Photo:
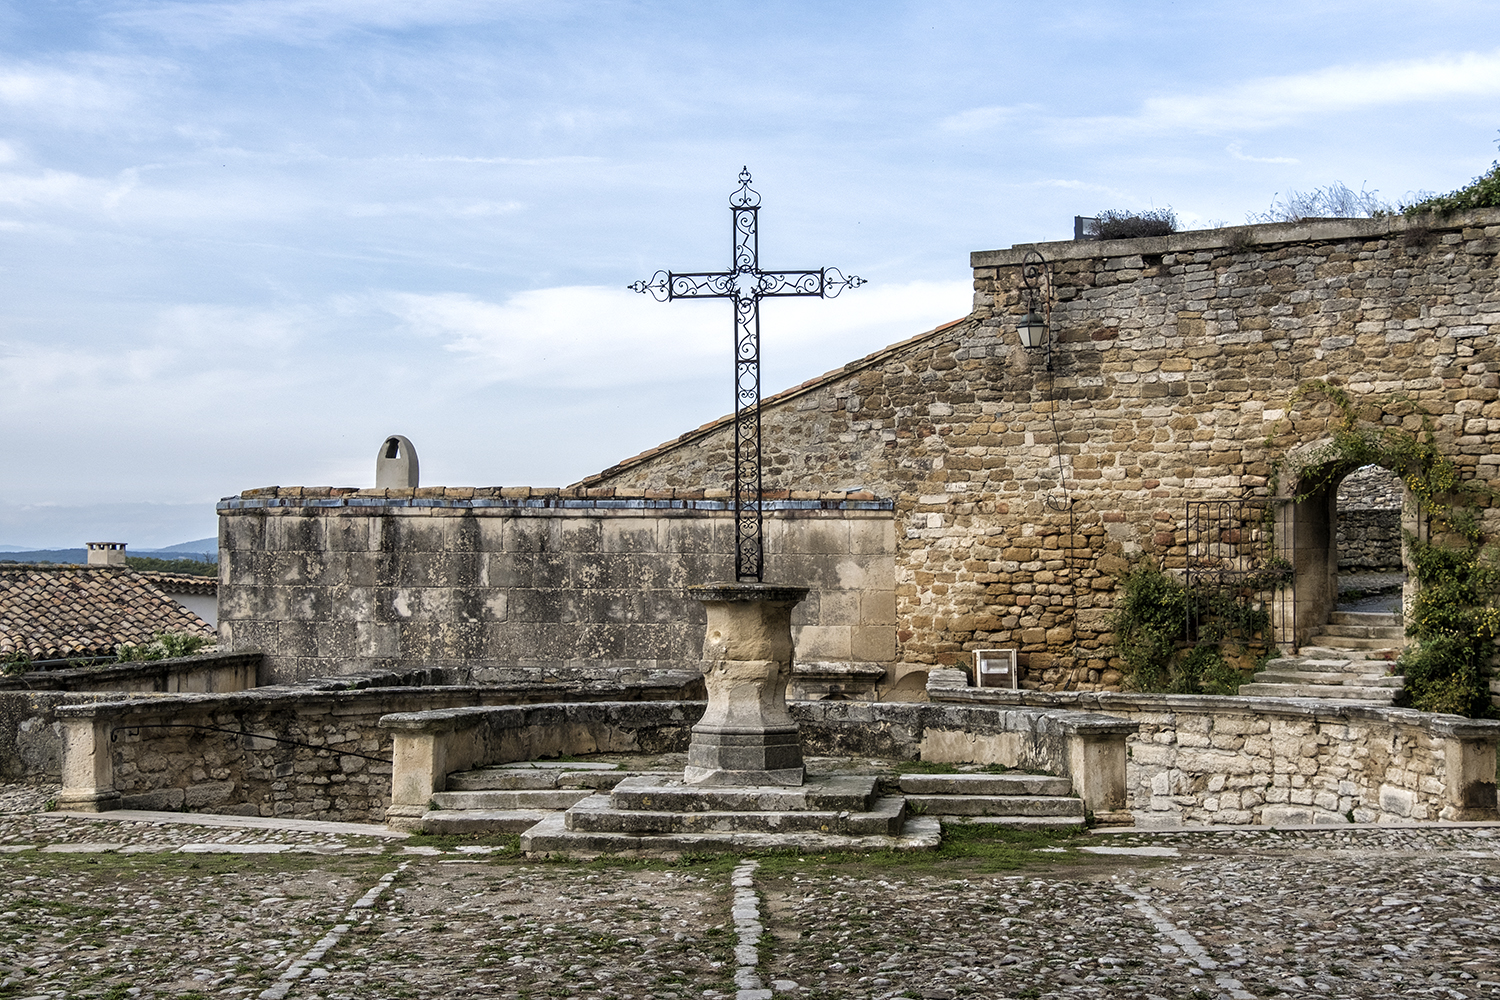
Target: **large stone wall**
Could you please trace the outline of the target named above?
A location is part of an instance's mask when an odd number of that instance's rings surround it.
[[[1191,500],[1292,496],[1306,463],[1315,463],[1342,415],[1316,393],[1292,406],[1292,393],[1304,379],[1336,384],[1375,423],[1418,431],[1426,424],[1466,476],[1500,487],[1500,283],[1500,211],[1483,210],[1443,220],[1354,220],[1244,227],[1137,240],[1040,244],[972,254],[976,304],[970,317],[892,347],[765,401],[763,415],[769,486],[810,490],[860,488],[895,499],[898,658],[908,663],[953,663],[985,647],[1018,648],[1027,682],[1054,689],[1118,688],[1108,625],[1120,578],[1135,557],[1181,570],[1189,554],[1184,505]],[[583,485],[642,491],[729,476],[732,429],[726,419],[585,479]],[[1326,617],[1334,592],[1329,566],[1332,497],[1318,497],[1284,515],[1277,544],[1299,564],[1295,615],[1285,615],[1293,646]],[[1050,262],[1052,358],[1018,346],[1014,323],[1027,310],[1020,263],[1034,249]],[[1500,529],[1493,510],[1484,524]]]
[[[705,620],[702,605],[686,596],[687,587],[732,578],[733,517],[725,500],[686,490],[627,496],[622,492],[495,489],[354,490],[274,488],[247,492],[221,503],[219,633],[224,646],[264,652],[263,683],[284,683],[319,674],[425,666],[463,669],[465,681],[568,680],[602,673],[622,682],[654,671],[698,666]],[[890,506],[867,493],[774,498],[766,520],[766,580],[813,588],[793,614],[796,657],[805,664],[832,661],[877,664],[895,677],[894,528]]]

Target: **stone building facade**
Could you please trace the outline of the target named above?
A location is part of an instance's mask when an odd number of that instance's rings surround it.
[[[1337,589],[1336,517],[1331,485],[1295,504],[1288,501],[1335,457],[1327,449],[1342,413],[1326,393],[1296,391],[1310,380],[1334,387],[1372,424],[1430,434],[1466,477],[1500,487],[1500,211],[1481,210],[1445,219],[1327,220],[1195,232],[1126,241],[1049,243],[973,253],[974,307],[972,314],[764,401],[766,485],[776,489],[863,490],[894,501],[897,659],[906,666],[964,662],[975,648],[1018,648],[1028,686],[1060,689],[1116,688],[1109,622],[1122,576],[1137,558],[1182,572],[1204,544],[1188,527],[1190,502],[1276,501],[1274,547],[1296,565],[1291,605],[1278,617],[1279,643],[1294,645],[1328,617]],[[726,419],[611,467],[581,486],[632,492],[728,481],[733,437]],[[1048,312],[1051,353],[1020,347],[1014,326],[1028,307],[1021,263],[1030,251],[1046,261],[1038,309]],[[1492,510],[1485,527],[1500,528]]]

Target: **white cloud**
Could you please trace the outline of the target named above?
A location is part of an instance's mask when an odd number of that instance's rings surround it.
[[[1297,164],[1300,160],[1290,157],[1262,157],[1245,154],[1242,150],[1242,144],[1237,141],[1226,146],[1226,151],[1234,158],[1241,161],[1274,164]]]
[[[156,31],[177,41],[205,43],[244,37],[269,37],[292,44],[321,41],[336,35],[359,30],[408,30],[421,27],[470,25],[494,20],[507,11],[546,8],[534,0],[322,0],[256,0],[252,2],[183,2],[168,0],[109,15],[109,20],[119,25]]]
[[[1155,97],[1146,100],[1140,113],[1119,124],[1155,130],[1189,129],[1211,131],[1259,129],[1358,109],[1461,97],[1500,96],[1500,51],[1436,56],[1427,59],[1335,66],[1304,73],[1258,79],[1214,92],[1190,96]]]
[[[591,285],[527,290],[499,304],[460,294],[391,294],[384,306],[413,332],[438,340],[449,350],[472,359],[452,374],[473,384],[498,382],[586,389],[715,377],[730,356],[731,312],[727,300],[661,303],[625,290]],[[763,339],[767,347],[767,394],[969,312],[972,284],[966,281],[915,282],[883,287],[868,285],[831,300],[776,299],[762,304]]]
[[[1035,110],[1034,106],[1014,105],[1012,106],[985,106],[966,110],[942,119],[937,125],[941,130],[955,132],[975,132],[987,130],[1011,121],[1026,112]]]

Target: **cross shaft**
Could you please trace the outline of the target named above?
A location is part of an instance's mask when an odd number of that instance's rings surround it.
[[[835,297],[846,287],[859,287],[865,279],[845,276],[837,269],[770,271],[760,269],[758,250],[758,215],[761,196],[750,187],[751,176],[747,168],[739,173],[740,188],[730,197],[733,243],[733,268],[715,272],[657,272],[650,281],[638,281],[627,287],[639,293],[651,293],[659,302],[683,298],[730,298],[734,306],[734,505],[736,528],[735,564],[736,580],[762,582],[764,569],[760,392],[760,299],[772,297]]]

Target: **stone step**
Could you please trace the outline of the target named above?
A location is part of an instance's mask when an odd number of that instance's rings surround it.
[[[1008,794],[992,795],[961,794],[957,795],[907,795],[907,805],[911,811],[919,815],[958,816],[1026,816],[1065,819],[1075,823],[1083,822],[1085,810],[1081,799],[1049,795],[1037,796]]]
[[[1404,644],[1400,641],[1388,639],[1362,638],[1332,635],[1317,635],[1310,638],[1321,648],[1338,649],[1377,650],[1398,649]]]
[[[1404,640],[1404,627],[1397,625],[1387,626],[1345,625],[1329,624],[1318,630],[1313,635],[1314,639],[1325,636],[1395,640],[1399,641]]]
[[[901,790],[909,795],[994,795],[1069,796],[1073,793],[1071,779],[1046,775],[1002,774],[902,774],[899,779]]]
[[[1398,627],[1401,623],[1401,616],[1395,613],[1383,612],[1353,612],[1335,611],[1329,615],[1329,624],[1344,625],[1360,625],[1390,627]]]
[[[1364,701],[1382,704],[1391,704],[1398,688],[1383,688],[1323,685],[1282,684],[1276,683],[1251,683],[1239,686],[1239,695],[1248,697],[1315,698],[1319,699]]]
[[[1306,670],[1266,670],[1254,674],[1252,682],[1262,684],[1269,683],[1315,685],[1345,685],[1361,687],[1390,687],[1399,688],[1404,685],[1404,678],[1398,675],[1385,675],[1344,672],[1329,672]]]
[[[546,768],[486,767],[447,775],[447,788],[452,791],[503,790],[522,790],[564,788],[609,789],[624,778],[641,772],[626,771],[609,764],[602,768],[578,769],[579,765],[573,764],[566,768]]]
[[[584,799],[563,814],[563,826],[570,831],[588,833],[616,833],[634,836],[742,832],[805,832],[858,836],[875,834],[888,836],[899,833],[906,818],[906,799],[898,795],[878,799],[868,811],[781,810],[685,811],[654,811],[616,808],[611,803],[611,797],[600,794]]]
[[[814,832],[771,832],[745,831],[663,834],[598,833],[570,830],[565,827],[565,814],[550,814],[520,836],[520,849],[530,855],[561,853],[572,855],[597,853],[665,855],[708,850],[733,851],[788,850],[818,852],[894,849],[899,850],[931,850],[939,846],[941,837],[939,820],[927,817],[908,817],[898,834],[849,835]]]
[[[802,786],[710,786],[685,784],[680,775],[647,774],[630,777],[617,784],[609,796],[611,807],[617,810],[696,812],[863,812],[871,809],[877,798],[877,779],[871,775],[809,775]]]
[[[972,824],[1022,829],[1061,830],[1079,826],[1084,822],[1083,817],[1055,816],[966,816],[936,817],[944,826]],[[1133,816],[1112,825],[1134,825]]]
[[[1289,659],[1304,659],[1310,661],[1324,661],[1332,663],[1348,663],[1363,664],[1370,661],[1383,661],[1394,659],[1402,650],[1396,647],[1372,650],[1342,648],[1337,649],[1321,645],[1304,645],[1298,654]]]
[[[522,833],[548,817],[561,817],[563,813],[556,811],[536,810],[431,810],[421,816],[419,828],[423,833],[441,835],[484,833]]]
[[[564,810],[595,793],[588,789],[528,789],[514,790],[450,791],[432,793],[432,803],[441,810]]]

